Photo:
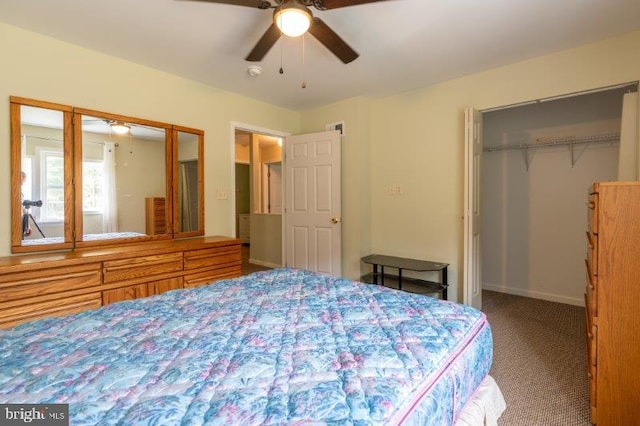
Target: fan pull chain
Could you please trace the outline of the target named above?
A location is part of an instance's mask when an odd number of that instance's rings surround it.
[[[305,34],[303,34],[302,39],[302,83],[301,87],[304,89],[306,88],[305,73]]]
[[[281,37],[279,44],[280,42],[280,65],[279,74],[284,74],[283,65],[283,41]]]

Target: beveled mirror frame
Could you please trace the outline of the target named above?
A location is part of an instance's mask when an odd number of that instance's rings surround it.
[[[11,249],[13,253],[20,253],[69,249],[73,247],[72,224],[73,176],[72,169],[73,165],[72,160],[73,156],[72,149],[72,117],[73,107],[65,105],[10,96],[11,158]],[[22,166],[21,137],[22,131],[21,106],[41,108],[63,112],[63,134],[64,194],[64,210],[63,236],[64,243],[46,244],[23,245],[22,222],[22,202],[21,198]]]
[[[198,236],[204,235],[204,168],[202,163],[204,156],[204,132],[200,130],[174,125],[172,129],[173,151],[173,157],[174,159],[172,168],[173,172],[173,183],[174,181],[172,198],[173,202],[173,218],[176,218],[173,222],[173,233],[176,238],[180,238]],[[198,139],[198,146],[197,150],[198,166],[198,226],[196,230],[185,232],[181,232],[179,228],[179,219],[180,215],[179,210],[178,194],[179,188],[179,156],[178,152],[179,148],[179,132],[194,134]]]
[[[19,97],[10,96],[11,152],[11,249],[12,253],[40,252],[99,246],[104,246],[198,236],[204,235],[204,132],[196,129],[133,117]],[[119,238],[96,241],[82,241],[83,229],[82,182],[82,115],[93,116],[135,124],[160,128],[165,130],[166,218],[166,234],[146,235],[139,237]],[[61,111],[63,115],[64,194],[64,243],[32,245],[22,245],[22,236],[21,221],[22,217],[21,184],[22,180],[21,141],[21,109],[22,105]],[[180,232],[178,226],[178,131],[198,135],[198,229],[187,232]]]

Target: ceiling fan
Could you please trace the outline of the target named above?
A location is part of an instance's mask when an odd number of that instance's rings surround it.
[[[356,59],[359,55],[321,19],[314,16],[309,8],[313,7],[319,10],[328,10],[386,0],[258,0],[195,0],[205,2],[226,4],[256,8],[265,10],[274,8],[273,17],[273,22],[254,47],[245,60],[254,62],[261,61],[282,34],[294,37],[300,36],[307,31],[339,58],[345,64],[349,63]]]

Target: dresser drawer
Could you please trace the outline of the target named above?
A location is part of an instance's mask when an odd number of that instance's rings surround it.
[[[44,300],[41,298],[23,299],[19,305],[7,306],[12,304],[4,304],[0,303],[0,328],[7,328],[28,321],[44,318],[77,313],[90,309],[96,309],[101,307],[101,292],[91,293],[71,296],[64,293],[58,293],[58,299]]]
[[[585,302],[586,311],[588,316],[588,319],[593,322],[593,317],[597,317],[598,315],[597,292],[598,294],[597,278],[590,274],[587,263],[587,275],[586,279],[587,283],[586,287]]]
[[[194,250],[185,252],[184,256],[185,262],[185,270],[192,270],[202,268],[209,268],[213,266],[218,266],[222,268],[237,265],[241,265],[241,254],[240,245],[233,245],[206,249]]]
[[[597,379],[596,368],[595,366],[591,366],[590,365],[588,377],[589,375],[589,389],[590,401],[592,401],[592,405],[596,407],[597,395]]]
[[[598,236],[590,232],[586,232],[587,242],[587,257],[589,266],[592,274],[594,275],[598,275]]]
[[[589,328],[590,330],[587,335],[588,355],[590,368],[597,366],[597,332],[598,328],[595,324],[591,324]]]
[[[148,295],[155,295],[163,293],[167,291],[179,289],[183,289],[183,276],[178,277],[156,281],[148,283]]]
[[[588,208],[588,223],[589,229],[593,234],[598,234],[598,213],[599,197],[597,193],[589,195]]]
[[[90,289],[94,286],[96,291],[101,283],[101,273],[100,262],[80,265],[20,272],[0,276],[0,302],[5,302],[43,295],[53,295],[65,291]]]
[[[211,283],[222,279],[231,278],[235,278],[241,275],[241,265],[231,266],[224,268],[216,268],[195,273],[184,275],[184,287],[186,288],[195,287]]]
[[[139,257],[125,259],[112,261],[105,261],[103,269],[105,283],[109,283],[145,277],[149,277],[153,281],[153,276],[173,272],[181,271],[183,267],[182,252],[173,253]]]
[[[127,286],[110,290],[103,291],[102,296],[102,301],[103,305],[107,305],[113,303],[128,300],[134,300],[134,299],[147,297],[149,295],[148,284],[139,284],[135,285]]]

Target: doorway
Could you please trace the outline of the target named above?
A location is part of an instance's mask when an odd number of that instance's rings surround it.
[[[247,268],[254,270],[279,267],[283,266],[282,225],[283,221],[281,205],[282,201],[282,181],[276,175],[282,162],[282,142],[284,135],[273,134],[277,132],[235,125],[234,130],[235,186],[235,212],[236,236],[242,240]]]

